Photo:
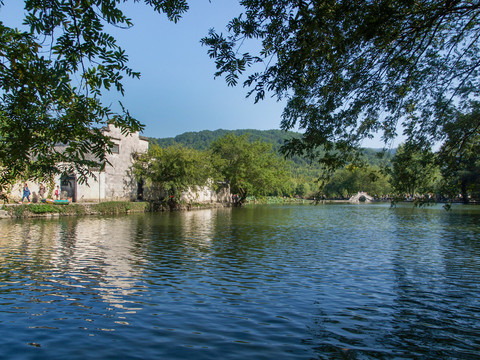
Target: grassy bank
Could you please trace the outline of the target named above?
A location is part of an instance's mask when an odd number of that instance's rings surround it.
[[[25,217],[46,216],[67,216],[90,215],[123,214],[133,212],[145,212],[150,210],[150,204],[146,202],[130,202],[124,201],[116,202],[112,201],[93,204],[80,204],[76,203],[67,205],[40,204],[36,204],[4,206],[1,209],[5,211],[10,217],[21,218]]]
[[[125,214],[135,212],[147,212],[151,211],[156,212],[178,210],[186,210],[203,209],[221,206],[228,206],[228,204],[216,204],[209,203],[205,204],[199,203],[183,204],[179,204],[177,208],[171,209],[166,205],[162,203],[136,202],[119,201],[109,201],[111,202],[91,203],[73,203],[66,205],[58,205],[41,203],[29,204],[13,204],[0,206],[0,208],[3,212],[4,217],[17,218],[40,217],[63,216],[96,215],[104,215]],[[312,204],[311,200],[300,199],[296,198],[270,197],[249,197],[246,204]],[[2,216],[0,211],[0,218]]]
[[[247,197],[246,202],[248,204],[310,204],[314,201],[305,199],[292,197],[265,196],[263,197],[255,197],[251,196],[253,197]]]

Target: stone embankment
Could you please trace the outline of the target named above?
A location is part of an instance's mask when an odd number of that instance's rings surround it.
[[[189,210],[218,207],[225,207],[230,205],[227,203],[188,204],[180,205],[173,209],[163,205],[149,202],[101,202],[99,203],[75,203],[67,205],[35,204],[7,204],[0,207],[0,218],[19,218],[42,217],[77,216],[82,215],[112,215],[119,214],[138,213],[154,211]]]

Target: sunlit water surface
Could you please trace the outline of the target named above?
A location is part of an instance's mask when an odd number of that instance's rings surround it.
[[[459,206],[448,212],[439,207],[420,209],[408,205],[391,209],[388,204],[360,205],[338,204],[314,206],[258,206],[241,209],[204,210],[176,213],[18,221],[0,220],[0,358],[11,359],[403,359],[480,359],[480,208]]]

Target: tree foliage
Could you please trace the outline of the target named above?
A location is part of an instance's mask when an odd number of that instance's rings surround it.
[[[178,202],[181,193],[189,188],[204,186],[217,179],[211,158],[208,152],[176,145],[164,148],[157,146],[151,147],[147,153],[138,155],[133,167],[135,176],[139,181],[143,180],[149,188],[157,190],[159,197],[173,199],[173,201]]]
[[[212,143],[211,148],[214,153],[219,159],[215,166],[227,182],[229,182],[232,194],[238,195],[237,203],[242,204],[249,195],[265,195],[282,188],[283,184],[288,180],[285,161],[272,150],[271,145],[267,143],[258,141],[251,143],[248,139],[248,135],[238,136],[232,134],[228,134]]]
[[[391,194],[391,186],[389,182],[389,176],[383,173],[379,168],[368,165],[363,167],[358,167],[350,165],[342,169],[338,170],[333,174],[331,178],[321,189],[321,193],[328,198],[348,198],[359,192],[366,192],[370,195],[376,197],[383,197]]]
[[[185,132],[174,137],[164,138],[149,138],[150,143],[164,147],[176,144],[180,144],[189,147],[200,150],[204,150],[209,149],[212,143],[218,139],[228,134],[233,134],[237,136],[247,135],[250,142],[255,141],[259,141],[271,144],[274,151],[281,155],[281,146],[291,139],[301,139],[302,134],[298,132],[278,130],[267,130],[245,129],[229,130],[219,129],[214,131],[206,130],[195,132]],[[392,156],[392,151],[382,155],[379,149],[362,148],[361,153],[364,162],[370,165],[378,166],[387,165]],[[288,158],[293,162],[297,172],[304,173],[310,168],[318,175],[321,168],[318,164],[300,156],[292,156]]]
[[[459,113],[469,113],[480,94],[480,48],[480,2],[467,0],[394,0],[374,1],[314,0],[304,1],[282,0],[241,0],[245,12],[229,22],[227,36],[213,30],[201,41],[209,47],[209,55],[215,59],[217,69],[216,76],[224,75],[229,85],[235,85],[250,66],[251,70],[243,83],[258,102],[269,92],[287,101],[281,124],[283,129],[304,128],[302,139],[290,139],[284,151],[319,158],[328,168],[343,165],[355,158],[353,150],[365,139],[379,133],[386,143],[396,137],[399,124],[403,127],[407,142],[426,147],[437,141],[444,141],[444,126]],[[242,52],[240,48],[252,39],[262,43],[257,53]],[[317,152],[320,145],[325,152]]]
[[[122,84],[123,76],[138,78],[140,74],[127,66],[128,57],[107,31],[108,26],[127,28],[133,26],[132,21],[120,10],[120,1],[94,0],[87,1],[69,0],[25,0],[25,15],[24,24],[26,31],[8,27],[0,20],[0,184],[10,183],[20,177],[44,177],[55,173],[77,171],[80,180],[85,179],[91,168],[104,166],[111,142],[98,128],[108,123],[119,126],[125,134],[143,129],[142,125],[124,109],[122,113],[117,113],[101,102],[101,93],[112,89],[123,95],[125,90]],[[177,21],[182,13],[188,8],[185,0],[143,0],[159,13],[165,13],[170,20]],[[60,152],[56,144],[65,144]]]
[[[438,161],[443,178],[443,192],[453,198],[460,194],[464,203],[468,203],[471,197],[476,198],[480,198],[480,107],[478,103],[471,113],[465,114],[458,114],[453,121],[448,123],[444,126],[446,133],[446,139],[438,154]]]
[[[250,142],[258,141],[270,144],[278,156],[282,156],[281,147],[287,139],[296,138],[301,138],[301,134],[296,132],[276,130],[256,130],[252,129],[224,130],[220,129],[213,131],[206,130],[198,132],[189,132],[178,135],[174,138],[150,138],[150,144],[156,144],[162,147],[166,147],[175,144],[179,144],[201,150],[210,148],[213,142],[228,134],[232,134],[236,136],[246,136]],[[322,175],[323,168],[315,162],[311,162],[301,156],[291,156],[286,163],[289,180],[282,182],[281,186],[272,191],[269,195],[281,195],[307,197],[314,196],[319,190],[318,178]],[[393,152],[387,152],[383,157],[379,156],[381,152],[377,149],[362,148],[361,152],[363,161],[366,165],[365,172],[369,174],[374,172],[378,175],[373,177],[366,176],[358,183],[363,185],[356,191],[368,191],[374,194],[382,195],[387,194],[390,187],[386,182],[386,177],[377,170],[389,166]],[[330,180],[326,182],[328,186],[325,195],[333,197],[339,197],[347,191],[349,181],[345,182],[345,175],[361,178],[364,172],[359,168],[355,173],[346,172],[342,175],[334,173]],[[374,184],[365,184],[374,178]],[[340,168],[337,172],[344,172]],[[334,183],[340,180],[340,184]]]
[[[396,153],[392,161],[391,176],[391,183],[396,192],[405,195],[413,197],[417,194],[425,194],[435,192],[435,182],[438,181],[439,173],[437,165],[435,161],[435,155],[430,151],[408,144],[401,144],[398,148]]]
[[[279,151],[281,147],[287,139],[294,137],[295,138],[300,138],[302,134],[293,131],[271,130],[241,129],[233,130],[219,129],[214,131],[206,130],[195,132],[186,132],[178,135],[173,138],[150,138],[150,143],[164,147],[178,143],[190,147],[201,150],[205,150],[209,149],[212,143],[216,140],[229,134],[233,134],[237,136],[247,135],[250,142],[258,140],[262,142],[270,143],[275,151]]]

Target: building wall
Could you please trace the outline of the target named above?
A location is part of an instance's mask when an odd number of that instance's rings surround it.
[[[101,185],[105,183],[105,172],[94,172],[96,179],[92,177],[88,179],[88,184],[79,184],[77,181],[77,202],[96,202],[100,201],[105,200],[105,186]],[[59,178],[55,181],[60,182]]]
[[[148,151],[148,139],[136,133],[127,136],[121,135],[121,130],[110,125],[106,132],[111,138],[114,144],[118,145],[118,153],[109,154],[107,158],[111,165],[107,165],[105,171],[105,180],[103,183],[105,190],[105,199],[112,200],[133,200],[137,198],[137,183],[130,168],[133,164],[133,154],[138,153],[143,153]]]
[[[114,144],[114,148],[112,148],[112,154],[107,155],[107,159],[110,164],[107,164],[103,172],[94,172],[96,179],[92,177],[88,179],[87,184],[79,184],[77,181],[77,191],[76,202],[117,201],[123,200],[128,201],[137,199],[137,189],[138,185],[131,170],[133,163],[133,154],[138,153],[143,153],[148,151],[148,139],[136,133],[125,135],[122,134],[120,129],[108,124],[103,130],[104,134],[108,135]],[[60,178],[56,178],[56,183],[60,183]]]
[[[148,151],[148,138],[140,136],[138,132],[126,136],[121,134],[121,130],[111,125],[109,125],[103,129],[104,133],[110,137],[116,146],[114,149],[119,152],[106,156],[111,165],[107,165],[104,172],[93,171],[95,177],[89,177],[86,184],[81,184],[77,181],[75,185],[77,202],[92,202],[116,200],[135,200],[137,197],[137,184],[131,172],[131,167],[133,163],[133,154],[137,152],[141,153]],[[10,195],[14,200],[20,200],[22,196],[24,182],[13,186]],[[31,194],[30,200],[33,200],[34,193],[38,195],[40,183],[27,181]],[[48,184],[44,183],[47,188],[46,197],[52,197],[57,185],[61,186],[61,177],[57,175],[54,179],[55,186],[53,192],[49,194]]]

